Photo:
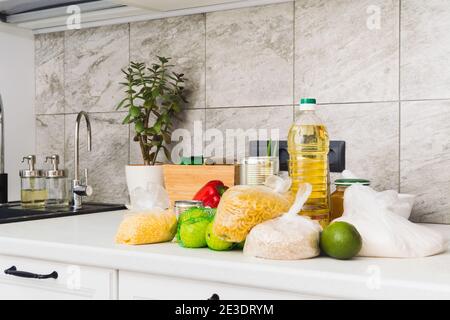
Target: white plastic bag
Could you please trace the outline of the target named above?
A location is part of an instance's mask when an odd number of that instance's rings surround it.
[[[442,235],[430,229],[420,225],[412,223],[403,217],[393,212],[392,206],[393,200],[388,199],[396,196],[393,191],[378,193],[368,186],[353,185],[346,189],[344,197],[344,211],[343,216],[335,221],[344,221],[354,225],[357,228],[363,239],[363,246],[358,256],[379,257],[408,258],[431,256],[446,251],[447,244]]]
[[[297,193],[296,199],[289,212],[280,217],[267,221],[255,226],[248,235],[245,243],[244,250],[244,255],[269,259],[286,260],[294,260],[311,258],[320,255],[319,243],[321,227],[318,222],[314,221],[307,217],[303,217],[298,215],[304,204],[311,194],[312,188],[310,184],[303,184]]]

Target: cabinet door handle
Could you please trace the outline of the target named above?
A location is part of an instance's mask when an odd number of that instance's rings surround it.
[[[47,275],[43,275],[22,271],[18,271],[16,267],[12,266],[4,271],[5,274],[13,276],[25,278],[40,279],[57,279],[59,274],[55,271]]]
[[[220,298],[218,294],[214,293],[210,298],[207,299],[209,300],[220,300]]]

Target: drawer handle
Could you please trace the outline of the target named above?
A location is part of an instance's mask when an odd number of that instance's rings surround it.
[[[18,271],[16,267],[12,265],[12,267],[4,271],[5,274],[13,276],[25,278],[40,279],[57,279],[59,274],[55,271],[47,275],[43,275],[22,271]]]
[[[209,300],[220,300],[220,298],[218,294],[214,293],[210,298],[207,299]]]

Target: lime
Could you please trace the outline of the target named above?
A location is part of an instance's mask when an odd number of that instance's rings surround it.
[[[179,231],[180,243],[183,247],[190,248],[202,248],[207,246],[205,235],[206,230],[209,224],[210,224],[210,220],[205,218],[198,218],[194,219],[190,219],[185,221],[180,227]]]
[[[346,222],[337,221],[333,223],[324,229],[320,238],[320,246],[324,253],[334,258],[343,260],[350,259],[358,254],[362,246],[362,240],[361,236],[357,230],[353,225]]]
[[[207,244],[210,249],[217,251],[223,251],[230,250],[234,245],[234,243],[225,241],[220,238],[214,234],[212,230],[213,228],[213,222],[210,222],[206,230],[206,234],[205,235]]]
[[[180,241],[180,229],[184,222],[189,220],[203,218],[209,220],[207,221],[212,221],[214,217],[216,210],[216,209],[205,208],[201,207],[194,207],[185,211],[181,214],[180,215],[178,219],[178,228],[176,237],[177,241]]]
[[[194,218],[201,218],[203,217],[211,219],[214,217],[216,209],[205,208],[201,207],[193,207],[181,213],[181,214],[178,219],[179,223],[180,224],[181,224],[185,221]]]

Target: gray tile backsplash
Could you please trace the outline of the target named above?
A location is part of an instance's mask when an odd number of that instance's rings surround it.
[[[402,192],[415,194],[418,196],[413,217],[417,221],[423,222],[450,223],[449,203],[450,183],[450,101],[419,101],[415,102],[402,102],[401,109],[401,135],[402,139],[400,171]]]
[[[35,55],[36,97],[35,101],[37,114],[64,114],[64,32],[37,35],[35,39]]]
[[[253,106],[276,105],[292,104],[293,78],[293,3],[288,3],[273,6],[257,7],[211,13],[206,15],[206,64],[207,68],[206,79],[206,87],[207,107]]]
[[[80,175],[83,176],[85,167],[88,169],[89,180],[89,184],[93,186],[94,191],[93,196],[89,197],[89,201],[100,201],[112,203],[125,203],[127,197],[124,167],[128,163],[129,155],[128,147],[129,143],[128,126],[122,125],[122,121],[125,115],[123,112],[115,113],[96,113],[90,114],[90,118],[92,133],[92,148],[91,152],[87,152],[87,145],[86,126],[83,118],[80,127]],[[65,166],[67,169],[70,177],[73,177],[74,167],[74,139],[76,114],[69,114],[65,116]]]
[[[395,189],[399,188],[399,106],[399,102],[387,102],[385,103],[367,103],[322,105],[318,107],[318,115],[325,121],[331,139],[346,141],[346,167],[359,177],[370,179],[372,187],[378,190]]]
[[[118,25],[65,32],[65,113],[72,113],[81,110],[92,112],[110,112],[122,97],[123,91],[119,83],[122,77],[121,68],[126,67],[129,61],[129,24]]]
[[[188,108],[205,108],[205,18],[203,14],[186,16],[132,23],[130,26],[130,47],[131,45],[130,57],[131,61],[143,61],[149,64],[155,61],[155,56],[163,56],[172,58],[171,63],[177,66],[177,72],[186,74],[187,78],[186,87],[189,89],[187,93],[187,98],[189,102]]]
[[[325,103],[349,102],[384,101],[398,100],[399,72],[399,0],[298,0],[295,7],[296,13],[295,51],[296,59],[295,80],[296,100],[303,96],[320,97],[320,102]]]
[[[278,129],[284,139],[294,118],[294,105],[301,96],[315,96],[319,102],[319,114],[327,124],[331,139],[347,141],[347,168],[361,176],[371,179],[376,189],[394,189],[419,195],[412,219],[421,222],[450,223],[450,144],[447,140],[450,132],[450,65],[447,60],[450,53],[450,7],[447,0],[297,0],[297,2],[147,21],[36,36],[36,95],[37,153],[39,157],[56,152],[63,157],[66,168],[73,172],[73,136],[75,113],[85,109],[91,115],[93,129],[93,152],[88,155],[82,139],[81,168],[88,167],[95,192],[94,201],[125,202],[126,190],[123,166],[128,163],[140,163],[141,159],[139,148],[132,140],[133,129],[121,124],[124,114],[113,110],[124,93],[118,82],[122,81],[121,69],[131,60],[154,61],[156,55],[171,56],[173,63],[188,77],[189,103],[176,127],[193,130],[195,120],[200,120],[202,128],[216,130],[262,128]],[[199,137],[191,137],[191,145],[197,139],[199,149],[207,153],[210,140],[203,143]]]
[[[406,100],[435,99],[450,99],[450,65],[449,61],[450,51],[450,4],[448,0],[429,0],[425,1],[417,0],[403,0],[401,8],[402,39],[401,42],[401,99]]]

